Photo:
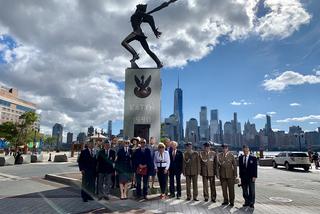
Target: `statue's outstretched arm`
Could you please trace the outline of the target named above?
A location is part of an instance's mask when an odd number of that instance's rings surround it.
[[[178,1],[176,0],[171,0],[169,1],[164,3],[152,10],[147,13],[147,14],[151,14],[160,10],[166,7],[167,7],[172,3]]]

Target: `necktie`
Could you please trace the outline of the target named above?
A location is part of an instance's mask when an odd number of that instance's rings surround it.
[[[247,169],[247,156],[245,156],[244,163],[244,164]]]
[[[173,155],[173,160],[175,160],[176,154],[176,150],[174,150]]]

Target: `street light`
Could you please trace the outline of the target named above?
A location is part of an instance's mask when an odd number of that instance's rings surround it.
[[[304,133],[295,133],[294,135],[297,139],[298,137],[300,151],[302,151],[301,141],[301,137],[302,139],[304,137]]]

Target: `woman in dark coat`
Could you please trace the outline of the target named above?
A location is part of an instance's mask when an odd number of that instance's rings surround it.
[[[121,197],[120,197],[122,200],[127,199],[128,184],[131,180],[132,174],[132,151],[129,147],[129,141],[124,141],[124,146],[118,151],[116,161],[116,170],[119,176],[119,181],[120,187]]]

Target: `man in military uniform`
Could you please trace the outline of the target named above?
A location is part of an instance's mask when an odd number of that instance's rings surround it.
[[[223,151],[223,152],[218,155],[218,162],[219,176],[221,183],[224,201],[221,205],[228,205],[228,201],[230,206],[234,206],[234,202],[235,196],[234,189],[235,181],[237,177],[237,166],[236,161],[233,155],[228,149],[228,145],[224,144],[222,145]],[[228,195],[228,191],[229,193],[229,198]]]
[[[204,143],[204,151],[201,151],[199,155],[200,156],[201,174],[203,182],[203,192],[206,203],[207,202],[209,198],[209,191],[208,182],[210,183],[211,199],[211,201],[215,203],[216,201],[216,192],[215,181],[215,177],[217,174],[217,157],[215,152],[214,151],[210,151],[210,144],[208,143]]]
[[[187,192],[187,200],[191,200],[191,182],[192,180],[193,190],[193,199],[194,201],[198,201],[197,197],[198,195],[198,185],[197,187],[198,174],[200,174],[200,162],[198,153],[192,150],[192,142],[191,144],[190,142],[186,144],[186,152],[184,153],[183,162],[183,174],[186,178]]]

